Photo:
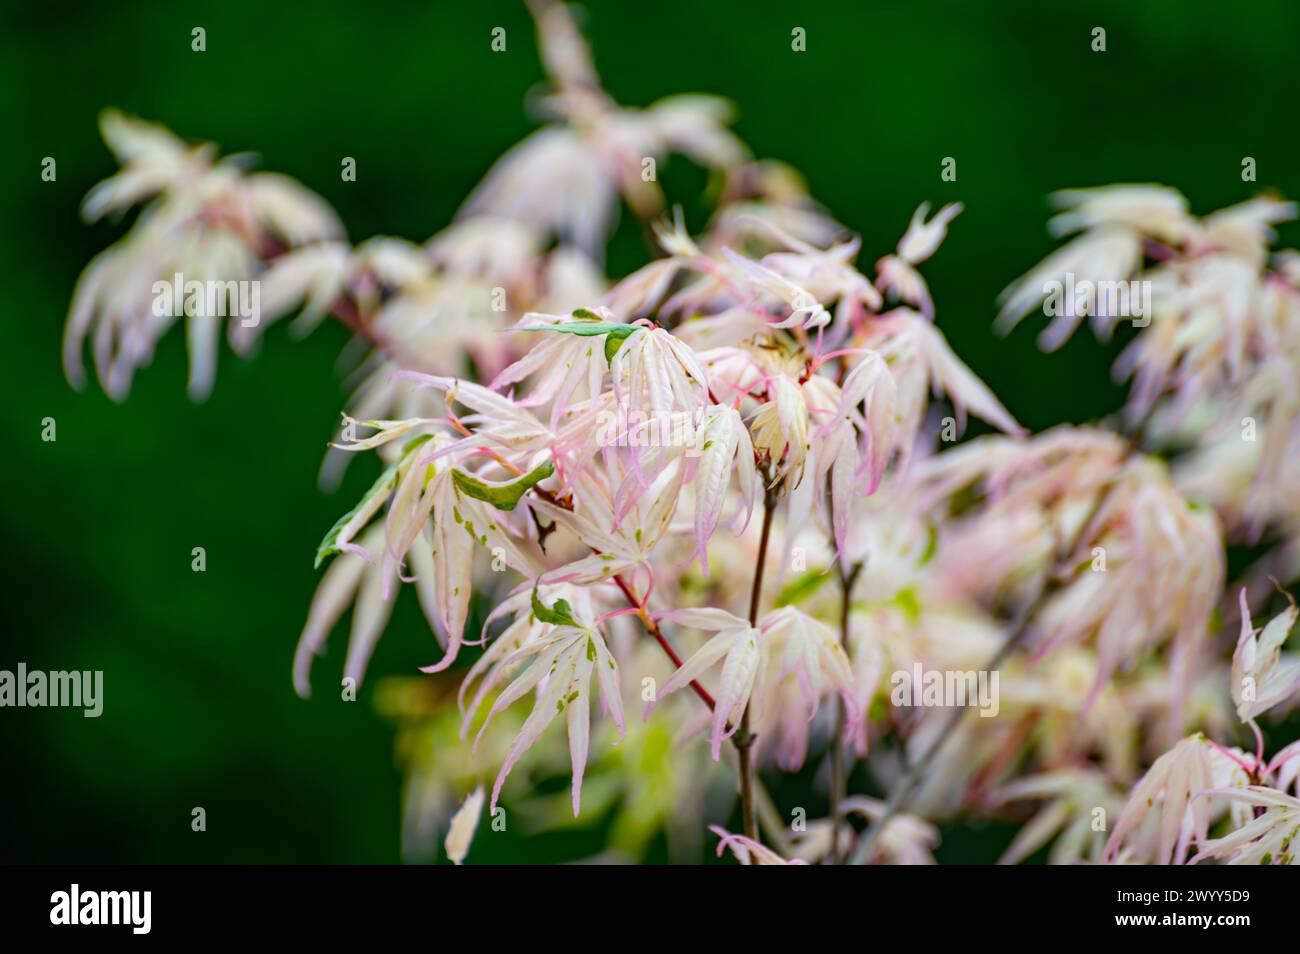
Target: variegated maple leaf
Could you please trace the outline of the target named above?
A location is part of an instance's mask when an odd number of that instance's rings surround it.
[[[492,669],[512,672],[527,665],[497,697],[478,732],[479,738],[493,718],[530,692],[535,694],[534,708],[512,744],[493,784],[489,813],[495,810],[500,791],[509,772],[560,713],[566,716],[573,775],[572,792],[574,816],[579,815],[582,784],[590,736],[590,702],[592,677],[596,678],[602,704],[624,737],[625,724],[616,663],[598,628],[576,619],[570,606],[562,598],[548,608],[533,590],[530,610],[534,618],[551,626],[550,631],[528,640],[493,663]],[[475,715],[474,707],[465,712],[466,725]],[[500,681],[492,672],[486,676],[490,683]]]

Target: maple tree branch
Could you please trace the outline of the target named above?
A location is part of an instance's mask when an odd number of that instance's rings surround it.
[[[758,836],[754,813],[753,772],[751,750],[756,737],[750,730],[750,707],[747,701],[737,733],[732,738],[738,753],[744,833],[747,837],[757,841]],[[749,612],[750,627],[756,626],[761,600],[762,586],[773,515],[776,507],[776,494],[769,488],[765,494],[763,520],[756,566],[752,585]]]

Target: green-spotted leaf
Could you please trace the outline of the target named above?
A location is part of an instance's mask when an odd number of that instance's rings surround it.
[[[318,568],[327,557],[341,551],[342,543],[352,540],[381,507],[395,486],[399,470],[414,450],[429,440],[434,435],[424,434],[413,438],[404,444],[400,458],[387,466],[356,506],[340,517],[323,538],[317,549],[314,566]]]
[[[555,625],[579,627],[578,621],[573,617],[570,605],[563,599],[557,599],[552,607],[547,607],[540,599],[536,588],[534,588],[531,599],[533,616],[539,621]]]
[[[585,321],[580,321],[523,327],[517,330],[524,331],[552,331],[583,336],[598,336],[607,334],[620,339],[626,338],[637,330],[637,326],[622,323],[597,320]]]
[[[458,490],[470,497],[489,503],[498,509],[508,511],[513,510],[524,493],[530,488],[553,473],[554,469],[553,464],[548,461],[526,474],[506,483],[492,483],[484,481],[458,470],[453,470],[452,476]]]
[[[611,334],[606,337],[604,345],[604,352],[607,362],[612,362],[623,342],[627,336]]]
[[[573,316],[582,320],[546,325],[540,325],[520,328],[521,331],[554,331],[582,336],[606,336],[604,348],[606,359],[611,361],[624,340],[637,330],[637,326],[623,323],[605,321],[598,315],[586,309],[580,308],[572,312]]]

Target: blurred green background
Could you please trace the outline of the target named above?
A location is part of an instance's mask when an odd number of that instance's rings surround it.
[[[214,397],[201,406],[187,401],[182,337],[173,333],[120,407],[93,389],[74,394],[59,368],[62,326],[77,273],[123,226],[79,222],[80,198],[116,166],[97,135],[96,114],[107,105],[165,123],[185,138],[261,154],[263,167],[296,177],[335,205],[355,241],[383,232],[422,241],[443,226],[492,160],[534,128],[523,99],[541,77],[531,23],[521,3],[222,2],[6,5],[0,51],[5,138],[3,188],[4,337],[0,350],[3,425],[0,668],[105,670],[105,715],[92,721],[73,710],[0,709],[0,858],[7,861],[390,862],[398,860],[400,783],[391,728],[371,706],[375,678],[429,662],[431,639],[408,594],[380,645],[358,704],[341,704],[330,691],[304,703],[290,689],[290,657],[314,586],[313,547],[371,476],[356,466],[339,496],[317,491],[316,468],[343,398],[333,364],[346,336],[333,326],[298,344],[278,329],[252,363],[223,354]],[[738,132],[759,155],[791,162],[839,219],[863,233],[866,264],[893,247],[919,201],[967,203],[941,251],[926,267],[943,327],[956,349],[1030,428],[1097,418],[1120,403],[1107,371],[1114,354],[1082,334],[1055,356],[1038,355],[1031,326],[1002,341],[990,331],[996,293],[1049,251],[1046,194],[1060,187],[1157,180],[1183,189],[1199,213],[1242,200],[1265,186],[1297,198],[1300,6],[1288,0],[1235,5],[1184,0],[1074,4],[1021,0],[997,3],[779,3],[664,0],[655,4],[590,2],[584,18],[607,89],[627,105],[691,90],[726,95],[739,106]],[[594,851],[600,840],[481,838],[474,860],[546,860]],[[695,209],[705,175],[679,158],[660,169],[669,195]],[[979,831],[946,838],[941,859],[990,860]],[[610,266],[632,269],[645,254],[633,226],[620,229]],[[318,687],[332,684],[342,660],[339,644],[316,668]],[[190,832],[190,809],[207,808],[208,833]],[[357,182],[340,182],[340,157],[357,158]],[[490,30],[506,27],[508,52],[489,52]],[[807,53],[790,52],[791,27],[807,29]],[[1241,182],[1242,157],[1257,159],[1259,183]],[[192,27],[207,29],[207,53],[190,52]],[[192,547],[207,548],[207,573],[190,571]],[[40,181],[42,157],[57,158],[57,182]],[[957,158],[957,182],[940,181],[942,157]],[[41,442],[42,418],[57,419],[57,443]],[[1107,29],[1107,52],[1089,50],[1094,26]]]

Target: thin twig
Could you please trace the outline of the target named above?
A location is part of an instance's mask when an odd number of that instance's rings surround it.
[[[738,754],[742,804],[742,814],[745,836],[757,840],[758,836],[754,812],[752,749],[756,736],[750,731],[750,708],[747,702],[738,729],[733,738]],[[749,624],[756,627],[761,601],[761,594],[772,520],[777,500],[775,493],[769,488],[764,499],[764,512],[757,561],[752,585],[749,612]]]
[[[615,575],[613,579],[620,588],[631,605],[637,609],[638,615],[649,634],[655,639],[675,666],[680,669],[684,662],[668,640],[657,623],[646,609],[644,604],[635,594],[621,575]],[[690,686],[704,703],[712,710],[715,706],[715,701],[710,693],[696,680],[691,680]]]
[[[831,780],[829,798],[829,815],[832,827],[832,843],[829,857],[832,864],[840,863],[839,829],[840,807],[847,794],[847,775],[846,754],[843,740],[847,726],[847,707],[843,698],[837,696],[837,716],[834,730],[831,737]],[[852,591],[863,568],[862,562],[855,562],[847,572],[841,561],[838,574],[841,590],[840,625],[840,642],[843,649],[848,650],[848,629]]]
[[[772,797],[760,779],[753,778],[752,790],[756,813],[768,838],[780,854],[789,854],[789,846],[781,816]],[[648,631],[676,667],[680,668],[683,664],[682,659],[651,615],[645,611],[644,603],[635,595],[630,586],[619,574],[614,579],[632,606],[640,610],[637,614]],[[689,685],[711,711],[716,707],[715,699],[694,679]],[[739,754],[742,750],[734,734],[731,741]]]

